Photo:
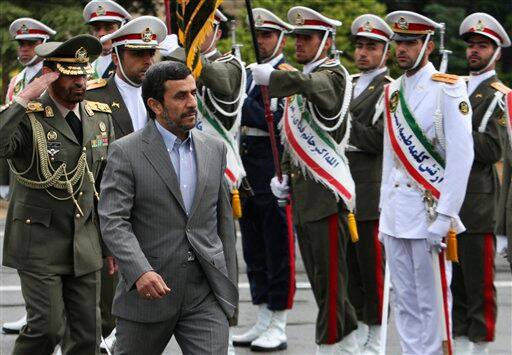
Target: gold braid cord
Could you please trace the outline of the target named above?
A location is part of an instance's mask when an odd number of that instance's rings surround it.
[[[55,170],[49,161],[47,149],[47,142],[42,125],[35,117],[33,113],[27,113],[30,119],[33,135],[33,150],[32,159],[29,167],[24,172],[18,172],[9,159],[9,165],[18,182],[23,185],[33,189],[45,189],[54,199],[61,200],[72,199],[80,214],[84,215],[75,197],[76,192],[72,187],[79,183],[77,190],[81,188],[85,174],[93,188],[96,198],[99,197],[95,187],[95,179],[87,163],[85,148],[79,158],[76,167],[68,173],[66,170],[67,164],[63,163]],[[34,165],[34,159],[36,157],[37,173],[40,180],[33,180],[23,177]],[[58,190],[64,190],[70,195],[63,198],[56,196],[49,191],[48,188],[54,188]]]

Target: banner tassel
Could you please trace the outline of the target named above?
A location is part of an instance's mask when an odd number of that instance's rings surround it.
[[[351,239],[352,242],[354,243],[358,242],[359,238],[358,234],[357,225],[354,213],[353,212],[349,212],[348,217],[348,226]]]
[[[457,238],[455,230],[452,228],[448,231],[447,240],[446,259],[449,261],[455,262],[459,263],[458,255],[457,242]]]
[[[232,203],[233,217],[237,219],[241,218],[242,216],[242,210],[240,198],[238,189],[233,189],[231,193],[232,193]]]

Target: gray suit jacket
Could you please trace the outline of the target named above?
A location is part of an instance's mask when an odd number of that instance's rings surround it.
[[[108,161],[102,180],[99,207],[100,221],[103,239],[120,265],[120,278],[113,304],[113,314],[129,320],[141,322],[157,322],[166,320],[179,313],[186,282],[187,251],[191,248],[195,251],[210,286],[221,307],[228,317],[232,316],[238,301],[238,293],[236,285],[236,258],[234,228],[231,208],[224,180],[224,172],[226,164],[226,147],[222,142],[197,130],[192,130],[197,166],[197,179],[195,197],[188,218],[186,213],[177,178],[163,140],[155,125],[154,121],[150,121],[145,128],[114,142],[109,151]],[[144,273],[151,270],[158,272],[172,291],[161,300],[144,300],[137,292],[135,282]]]

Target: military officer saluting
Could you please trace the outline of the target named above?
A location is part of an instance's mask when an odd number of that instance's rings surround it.
[[[349,144],[347,148],[347,157],[350,163],[350,169],[356,185],[356,216],[359,235],[359,243],[348,243],[347,256],[349,268],[349,297],[356,310],[358,318],[358,332],[359,344],[365,347],[365,352],[378,353],[380,346],[380,327],[382,308],[383,282],[383,251],[378,236],[379,212],[378,208],[380,184],[382,171],[383,121],[382,119],[383,87],[392,80],[388,75],[386,64],[389,54],[389,45],[393,32],[383,19],[371,14],[363,14],[352,22],[351,32],[355,42],[355,63],[361,73],[353,76],[354,87],[352,100],[350,104],[350,113],[352,117]]]
[[[110,0],[92,0],[84,7],[83,16],[85,22],[90,28],[90,33],[99,40],[104,36],[112,33],[120,28],[123,24],[131,19],[131,15],[120,5],[114,1]],[[94,69],[93,78],[108,78],[115,72],[115,65],[111,58],[112,46],[112,41],[105,41],[101,43],[103,47],[100,56],[91,64]]]
[[[468,81],[468,94],[473,112],[472,121],[472,130],[475,157],[469,178],[467,191],[461,211],[461,219],[467,230],[458,236],[458,247],[459,263],[453,265],[453,277],[451,286],[453,297],[453,332],[459,353],[486,354],[488,343],[494,341],[497,309],[494,281],[495,236],[494,231],[495,203],[498,198],[499,190],[498,176],[494,165],[502,158],[501,139],[506,133],[502,101],[505,95],[511,90],[500,82],[496,74],[495,67],[501,56],[501,48],[510,46],[511,42],[505,30],[496,19],[486,13],[474,13],[465,18],[459,29],[459,34],[466,43],[466,56],[470,73]]]
[[[14,346],[13,354],[52,354],[62,335],[64,313],[69,327],[69,334],[63,341],[63,354],[94,354],[99,352],[100,321],[99,316],[99,271],[102,265],[101,246],[94,200],[98,198],[95,182],[106,162],[107,148],[114,137],[109,106],[101,103],[84,101],[86,77],[94,72],[88,61],[101,52],[101,42],[89,35],[80,35],[63,42],[47,42],[36,47],[36,54],[43,59],[43,75],[25,87],[0,117],[0,157],[9,159],[16,181],[7,215],[3,254],[3,265],[18,269],[28,317],[28,325],[23,328]]]
[[[47,41],[50,37],[56,34],[54,30],[37,20],[30,18],[20,18],[11,23],[9,30],[12,39],[18,41],[18,60],[24,69],[10,80],[5,101],[6,104],[10,103],[14,98],[25,86],[36,78],[42,75],[42,59],[35,54],[35,47],[40,44]],[[12,182],[10,175],[10,169],[5,159],[0,159],[0,198],[8,198],[10,190],[9,186]],[[22,318],[14,322],[3,323],[2,330],[6,333],[10,333],[17,334],[26,323],[26,314]]]
[[[403,353],[410,354],[443,354],[442,343],[445,331],[450,332],[444,326],[449,323],[449,292],[444,292],[444,297],[437,296],[441,291],[441,284],[450,285],[450,262],[444,262],[445,254],[437,254],[444,248],[443,239],[452,228],[457,233],[465,231],[458,214],[464,198],[468,178],[473,158],[473,142],[471,134],[471,111],[464,82],[457,76],[439,73],[429,61],[429,56],[434,49],[433,35],[439,24],[422,15],[407,11],[397,11],[387,15],[386,20],[394,32],[398,65],[405,73],[385,88],[385,124],[382,183],[380,201],[379,237],[384,243],[391,282],[395,293],[394,312]],[[434,268],[446,271],[434,274]],[[440,320],[447,315],[445,323]]]
[[[146,72],[154,62],[155,53],[159,45],[166,37],[167,30],[165,24],[158,18],[151,16],[141,16],[129,22],[116,31],[101,38],[102,43],[112,42],[113,51],[112,56],[115,65],[115,74],[108,79],[101,78],[88,81],[86,98],[95,101],[103,101],[110,104],[116,139],[143,128],[148,121],[147,112],[142,97],[141,86]],[[107,339],[100,345],[113,349],[115,338],[115,319],[111,314],[112,303],[117,281],[116,275],[108,275],[108,266],[105,262],[102,271],[102,286],[100,304],[102,316],[102,335]]]
[[[283,347],[287,340],[285,329],[286,325],[286,311],[292,307],[295,289],[294,264],[294,237],[293,229],[288,227],[285,210],[278,206],[277,198],[271,192],[270,181],[275,175],[275,171],[264,107],[264,103],[259,86],[255,85],[250,70],[247,71],[247,96],[242,107],[241,150],[242,161],[247,174],[247,178],[255,196],[248,196],[242,200],[243,213],[240,222],[243,249],[251,291],[252,302],[259,307],[256,324],[243,334],[233,336],[233,341],[236,346],[249,346],[253,349],[264,351],[276,350]],[[282,50],[286,42],[286,35],[294,28],[268,10],[261,8],[254,8],[253,13],[259,49],[262,60],[277,69],[286,62]],[[284,99],[275,98],[271,103],[276,129],[283,115]],[[279,144],[280,153],[284,148]],[[281,137],[275,137],[279,143]]]
[[[297,231],[299,245],[304,263],[319,310],[316,322],[316,342],[319,346],[316,353],[323,354],[344,351],[348,354],[357,354],[359,350],[354,330],[358,327],[354,309],[348,300],[347,289],[348,276],[346,258],[346,245],[348,238],[348,212],[354,208],[355,188],[344,153],[348,139],[347,120],[352,85],[349,74],[337,59],[329,60],[327,55],[333,41],[333,35],[340,22],[329,18],[309,8],[298,6],[288,10],[288,20],[294,27],[296,60],[304,66],[302,73],[296,70],[275,70],[271,64],[262,64],[251,67],[255,84],[268,85],[270,97],[288,97],[282,122],[286,149],[283,161],[283,181],[274,177],[271,182],[272,192],[279,198],[286,198],[291,190],[294,223]]]

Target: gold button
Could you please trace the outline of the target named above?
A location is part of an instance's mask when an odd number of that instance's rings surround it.
[[[80,214],[77,213],[75,216],[78,220],[81,216],[80,215]]]
[[[82,196],[84,194],[83,191],[80,191],[79,194],[79,196]]]
[[[83,151],[86,151],[86,147],[83,147]]]
[[[292,177],[290,178],[294,178],[295,176],[295,174],[293,172],[290,176]]]
[[[25,223],[27,224],[31,224],[31,220],[30,219],[26,219]]]
[[[102,162],[104,159],[103,155],[100,159]]]
[[[56,160],[52,157],[49,159],[52,161]]]

